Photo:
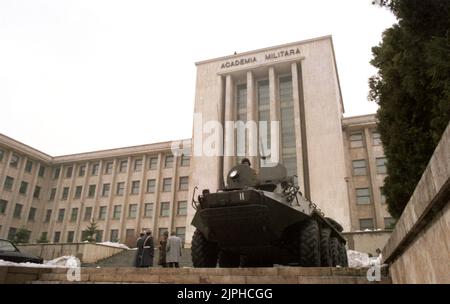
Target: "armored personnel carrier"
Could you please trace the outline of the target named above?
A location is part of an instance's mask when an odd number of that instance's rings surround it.
[[[194,267],[216,267],[218,262],[219,267],[254,267],[273,266],[273,264],[302,266],[306,267],[331,266],[347,266],[346,241],[342,234],[343,227],[331,218],[326,218],[317,206],[305,198],[294,183],[293,177],[288,177],[284,166],[262,167],[258,176],[250,166],[241,164],[232,168],[228,173],[226,187],[214,193],[205,188],[198,197],[198,201],[192,200],[196,213],[191,224],[196,227],[191,244],[192,259]]]

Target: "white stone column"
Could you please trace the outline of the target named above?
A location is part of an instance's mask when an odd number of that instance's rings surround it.
[[[298,180],[298,184],[303,192],[305,188],[305,183],[303,163],[302,142],[301,122],[300,107],[300,94],[299,79],[297,63],[294,61],[291,65],[292,84],[293,92],[294,119],[295,124],[294,125],[295,129],[296,145],[297,172]]]
[[[232,168],[235,163],[235,154],[236,154],[234,130],[235,111],[234,92],[234,83],[231,75],[226,75],[225,96],[225,107],[224,130],[225,134],[224,139],[224,170],[223,174],[226,176],[227,172]]]
[[[276,122],[274,121],[280,122],[280,107],[278,95],[278,87],[276,73],[274,67],[269,67],[269,90],[270,102],[269,100],[270,106],[270,122]],[[278,160],[278,162],[281,162],[280,152],[281,150],[281,125],[280,123],[278,130],[275,134],[271,134],[271,160]],[[270,132],[272,132],[272,128],[270,128]],[[278,147],[278,149],[275,148]]]
[[[257,104],[255,94],[255,83],[252,71],[248,71],[247,74],[247,127],[248,125],[247,134],[247,139],[246,153],[251,163],[253,168],[257,169],[258,165],[258,141],[257,118]]]

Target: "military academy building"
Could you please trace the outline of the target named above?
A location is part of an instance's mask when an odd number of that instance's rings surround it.
[[[133,245],[139,232],[149,228],[156,236],[167,230],[174,231],[183,238],[188,246],[194,230],[190,223],[195,211],[190,203],[194,186],[214,191],[222,186],[224,177],[230,168],[243,157],[248,157],[256,170],[274,160],[283,163],[291,175],[295,175],[303,193],[329,216],[338,220],[346,231],[389,228],[392,223],[381,193],[385,171],[385,160],[374,115],[343,118],[344,110],[331,36],[314,39],[242,53],[196,63],[197,71],[193,135],[188,153],[173,155],[171,142],[167,142],[54,157],[0,134],[0,238],[13,238],[18,229],[25,227],[29,232],[29,242],[44,238],[51,242],[79,242],[85,238],[84,232],[93,219],[98,225],[97,241],[120,241]],[[226,122],[256,122],[257,129],[244,127],[242,132]],[[223,126],[221,134],[212,132],[211,121]],[[216,140],[215,151],[211,152],[207,143]]]

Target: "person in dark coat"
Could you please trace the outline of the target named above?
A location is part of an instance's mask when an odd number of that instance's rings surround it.
[[[163,267],[167,267],[166,258],[166,248],[168,236],[168,232],[166,230],[161,237],[160,241],[159,242],[159,254],[158,265],[160,265]]]
[[[140,235],[138,239],[137,240],[137,246],[136,244],[137,249],[135,259],[134,266],[136,267],[140,267],[142,257],[143,249],[144,245],[145,235],[144,233],[140,233]]]
[[[154,244],[153,239],[151,233],[151,231],[147,231],[145,237],[143,244],[143,250],[141,262],[141,267],[151,267],[153,266],[154,248]]]

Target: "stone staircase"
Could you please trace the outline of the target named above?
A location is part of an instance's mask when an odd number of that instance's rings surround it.
[[[134,266],[134,261],[136,253],[136,250],[131,249],[129,250],[125,250],[119,253],[107,258],[101,260],[94,263],[86,263],[81,266],[86,267],[130,267]],[[180,262],[180,267],[192,267],[191,254],[190,249],[182,249],[182,254]],[[159,253],[157,248],[154,254],[154,266],[157,266],[158,259]]]
[[[293,267],[247,268],[157,268],[112,267],[102,268],[82,267],[80,281],[72,282],[67,281],[67,269],[61,268],[56,268],[49,271],[39,273],[37,280],[27,281],[33,284],[65,284],[69,283],[86,284],[111,283],[118,284],[131,284],[135,283],[142,284],[245,284],[363,284],[372,283],[391,284],[391,280],[387,273],[383,273],[380,281],[369,282],[366,277],[367,269],[343,268],[331,268],[319,267],[315,268]]]

